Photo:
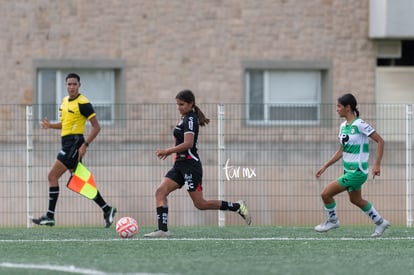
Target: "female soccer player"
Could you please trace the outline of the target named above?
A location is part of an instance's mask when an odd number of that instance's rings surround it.
[[[232,203],[227,201],[213,200],[206,200],[203,198],[202,185],[202,165],[197,152],[197,143],[199,130],[199,126],[204,126],[208,124],[209,120],[203,113],[195,103],[195,98],[193,93],[189,90],[183,90],[176,95],[176,101],[181,117],[173,132],[175,139],[175,146],[167,149],[157,149],[156,154],[158,158],[164,160],[170,155],[174,153],[174,165],[167,173],[155,193],[156,203],[156,209],[158,221],[158,230],[144,235],[146,237],[167,237],[171,235],[168,229],[168,211],[167,196],[175,190],[185,186],[193,202],[195,207],[201,210],[228,210],[236,212],[250,225],[251,219],[244,201],[239,201]]]
[[[377,154],[372,171],[373,177],[380,176],[380,166],[384,149],[384,141],[380,135],[368,124],[359,117],[359,112],[357,108],[357,102],[354,96],[348,93],[338,98],[336,110],[340,117],[345,118],[345,121],[341,124],[338,138],[340,143],[339,149],[315,174],[318,179],[327,168],[342,158],[344,167],[344,174],[327,185],[322,192],[321,196],[324,203],[324,208],[328,219],[314,228],[318,232],[325,232],[339,227],[339,222],[336,211],[336,203],[333,197],[342,192],[347,191],[351,202],[362,210],[376,225],[372,237],[381,237],[390,224],[387,220],[383,219],[371,203],[362,198],[362,194],[361,190],[362,186],[367,180],[369,171],[368,166],[369,153],[368,146],[368,136],[377,143]]]

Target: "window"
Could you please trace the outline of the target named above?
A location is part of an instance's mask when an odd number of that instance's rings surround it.
[[[55,61],[51,63],[48,61],[35,61],[37,90],[35,100],[37,104],[35,111],[35,115],[38,120],[46,116],[52,121],[58,121],[58,110],[62,100],[67,94],[65,77],[72,72],[77,73],[81,79],[80,93],[84,94],[93,105],[98,117],[99,121],[105,124],[111,124],[115,119],[116,114],[121,115],[116,109],[117,105],[124,96],[123,71],[119,66],[114,68],[112,62],[94,62],[82,61],[68,62],[72,66],[67,66],[68,61]]]
[[[320,124],[322,113],[321,109],[321,103],[325,100],[330,103],[327,91],[329,75],[329,66],[315,66],[315,68],[306,64],[279,64],[266,63],[263,67],[262,64],[247,64],[244,69],[245,83],[246,106],[245,111],[247,125],[313,125]]]
[[[399,57],[392,56],[392,54],[388,57],[380,56],[377,59],[377,66],[391,66],[389,67],[398,66],[396,67],[401,66],[399,67],[406,66],[414,66],[414,41],[408,40],[403,40],[401,41],[396,41],[401,43],[398,43],[392,49],[391,47],[392,52],[391,53],[395,52],[400,53]],[[381,42],[377,42],[378,47],[383,44],[387,43],[385,42],[391,43],[388,41],[379,41]]]

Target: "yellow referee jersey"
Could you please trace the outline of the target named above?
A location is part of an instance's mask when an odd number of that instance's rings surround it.
[[[96,116],[96,114],[91,103],[89,101],[84,95],[80,94],[75,98],[70,100],[68,95],[63,100],[59,109],[59,113],[60,119],[62,125],[61,134],[62,138],[64,136],[76,134],[84,134],[86,123],[86,121]]]

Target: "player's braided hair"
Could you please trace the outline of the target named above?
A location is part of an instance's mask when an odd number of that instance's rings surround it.
[[[193,107],[196,114],[198,118],[200,127],[201,126],[204,126],[208,124],[210,120],[210,119],[207,118],[201,110],[196,104],[195,101],[195,97],[192,91],[188,90],[182,90],[184,91],[180,91],[176,96],[176,99],[179,99],[187,103],[193,104]]]

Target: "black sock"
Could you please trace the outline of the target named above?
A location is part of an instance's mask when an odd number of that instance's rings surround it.
[[[157,210],[158,228],[158,229],[164,231],[164,232],[168,231],[168,206],[160,206],[162,207],[157,207],[156,212]]]
[[[54,215],[57,202],[59,195],[59,186],[55,187],[49,187],[49,204],[47,214],[48,217],[52,219],[54,218]]]
[[[240,204],[239,203],[235,203],[224,201],[223,200],[220,208],[220,210],[225,210],[236,211],[240,208]]]
[[[101,209],[105,212],[109,211],[110,208],[102,197],[100,193],[99,192],[98,190],[97,196],[92,200],[96,201],[94,202],[99,205]]]

